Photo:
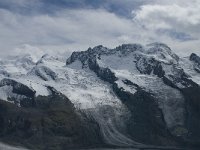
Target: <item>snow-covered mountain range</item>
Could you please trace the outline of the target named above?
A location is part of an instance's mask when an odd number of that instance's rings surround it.
[[[200,57],[193,53],[188,57],[182,58],[176,55],[167,45],[160,43],[155,43],[144,46],[137,44],[125,44],[112,49],[101,46],[87,49],[89,50],[78,52],[73,52],[69,59],[61,55],[56,56],[46,55],[42,56],[36,63],[30,55],[18,56],[0,60],[0,99],[14,104],[19,108],[24,109],[37,106],[37,97],[46,97],[51,96],[54,92],[64,96],[73,104],[76,113],[90,120],[93,120],[99,129],[98,133],[102,143],[111,146],[136,147],[144,147],[148,145],[181,147],[192,146],[192,147],[199,146],[200,138]]]

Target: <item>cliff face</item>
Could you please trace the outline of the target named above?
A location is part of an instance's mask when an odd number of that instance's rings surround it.
[[[51,95],[46,97],[42,96],[35,97],[35,104],[26,108],[22,107],[18,107],[12,104],[0,101],[0,138],[1,140],[10,144],[19,144],[27,147],[31,149],[53,149],[51,150],[59,149],[74,148],[83,147],[102,146],[103,144],[98,125],[96,122],[86,117],[79,112],[76,111],[72,103],[63,95],[59,93],[54,93]]]
[[[126,147],[134,147],[138,148],[150,145],[160,146],[191,147],[199,146],[200,132],[199,128],[200,124],[199,114],[200,116],[200,75],[198,70],[200,57],[193,53],[189,58],[181,58],[174,53],[167,45],[159,43],[154,43],[146,46],[138,44],[125,44],[112,49],[101,46],[90,48],[86,51],[78,52],[73,52],[71,56],[66,60],[61,56],[54,56],[44,55],[38,62],[26,63],[26,66],[15,65],[17,72],[9,72],[9,68],[3,63],[1,67],[0,76],[0,98],[8,102],[1,101],[0,110],[1,127],[0,136],[3,141],[25,145],[31,148],[43,149],[47,148],[62,149],[65,147],[73,148],[78,147],[99,147],[103,146]]]

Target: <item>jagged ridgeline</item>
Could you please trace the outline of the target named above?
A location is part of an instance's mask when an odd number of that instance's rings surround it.
[[[60,55],[56,56],[44,55],[35,63],[30,55],[11,57],[0,61],[0,140],[8,144],[21,145],[31,149],[60,149],[110,147],[156,148],[160,149],[191,148],[200,148],[200,61],[200,57],[196,54],[191,54],[191,56],[182,58],[175,54],[167,45],[160,43],[155,43],[144,46],[137,44],[125,44],[112,49],[101,46],[90,48],[86,51],[77,52],[73,52],[69,58]]]

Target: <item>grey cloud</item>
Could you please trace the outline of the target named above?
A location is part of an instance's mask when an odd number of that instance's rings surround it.
[[[16,13],[19,13],[27,15],[32,15],[40,13],[47,14],[54,14],[54,13],[63,9],[104,9],[110,12],[126,17],[130,17],[131,15],[131,11],[141,5],[147,3],[147,0],[96,0],[30,0],[9,0],[5,1],[1,0],[0,3],[0,8],[7,9]],[[152,1],[154,0],[148,0],[148,3]]]
[[[200,43],[200,28],[199,30],[200,22],[200,2],[197,0],[188,1],[186,0],[172,0],[166,1],[168,0],[159,1],[157,0],[155,3],[151,4],[142,5],[139,9],[135,10],[133,10],[133,14],[134,16],[133,21],[137,24],[142,27],[147,31],[153,33],[150,35],[156,34],[155,36],[159,37],[160,39],[164,41],[164,43],[169,43],[173,46],[179,49],[180,53],[181,52],[193,49],[198,53],[200,52],[198,47],[200,46],[199,41]]]
[[[183,41],[181,42],[187,41],[198,40],[194,38],[188,34],[187,34],[183,32],[177,32],[176,30],[170,29],[159,29],[155,31],[158,35],[159,36],[163,34],[165,34],[173,39]]]
[[[1,49],[5,49],[5,52],[1,50],[1,53],[7,53],[9,49],[11,51],[17,47],[19,47],[24,44],[27,44],[39,47],[47,46],[48,47],[52,47],[65,45],[65,48],[63,48],[63,52],[66,48],[71,49],[85,49],[90,46],[96,46],[94,45],[104,44],[108,46],[113,46],[119,43],[125,42],[120,37],[124,35],[132,35],[135,29],[134,28],[131,20],[119,17],[114,14],[101,9],[95,10],[86,9],[80,10],[67,10],[60,12],[56,13],[54,16],[44,15],[43,14],[35,16],[27,16],[13,13],[7,10],[0,9],[0,17],[3,19],[0,23],[0,32],[2,36],[0,38],[1,43],[0,44]]]
[[[95,46],[100,44],[111,47],[124,43],[140,43],[145,44],[153,42],[163,42],[174,48],[176,52],[188,55],[192,52],[196,52],[199,53],[200,40],[198,39],[199,35],[198,20],[199,14],[193,15],[194,13],[186,13],[193,7],[192,11],[198,11],[197,5],[195,6],[191,5],[187,7],[179,2],[175,3],[181,10],[177,13],[173,10],[175,6],[163,1],[161,3],[153,1],[125,0],[126,1],[118,0],[93,0],[95,1],[87,0],[80,1],[76,0],[62,0],[58,1],[48,0],[33,0],[31,4],[29,0],[21,0],[17,1],[13,0],[3,1],[0,0],[0,16],[1,20],[0,25],[0,55],[16,52],[15,50],[20,51],[34,51],[39,54],[40,49],[42,53],[49,52],[62,52],[72,50],[84,50],[91,46]],[[192,14],[192,16],[187,20],[187,16],[182,16],[183,13]],[[130,18],[131,15],[130,10],[134,11],[135,15],[135,19]],[[171,12],[167,12],[168,8],[172,10]],[[15,10],[11,9],[13,6]],[[188,51],[188,49],[192,50],[194,51]]]

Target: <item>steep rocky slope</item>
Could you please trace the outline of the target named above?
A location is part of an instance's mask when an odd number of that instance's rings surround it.
[[[72,103],[65,96],[58,92],[53,89],[51,95],[46,97],[40,96],[34,99],[35,102],[36,103],[28,107],[18,107],[12,104],[7,103],[3,101],[0,101],[0,137],[1,141],[13,144],[25,146],[31,149],[46,149],[50,150],[65,149],[84,147],[104,146],[103,142],[101,139],[99,128],[95,121],[89,118],[87,118],[79,112],[77,113]]]
[[[46,126],[40,125],[44,123],[37,120],[37,125],[40,135],[47,136],[43,138],[49,142],[48,134],[55,136],[52,144],[59,143],[58,149],[63,149],[62,139],[65,144],[72,147],[107,146],[134,147],[151,147],[146,145],[181,147],[198,147],[200,142],[200,132],[199,128],[200,124],[200,76],[199,71],[200,61],[200,57],[194,54],[187,58],[181,58],[174,53],[167,45],[160,43],[155,43],[145,46],[138,44],[125,44],[115,48],[111,49],[101,46],[90,48],[87,51],[75,52],[67,59],[62,56],[54,56],[44,55],[36,63],[27,55],[14,58],[4,61],[2,60],[0,64],[0,98],[6,102],[1,102],[1,107],[9,107],[9,111],[5,113],[4,109],[0,112],[2,120],[13,116],[15,121],[18,115],[14,115],[10,109],[16,110],[16,114],[20,113],[19,118],[27,119],[27,113],[32,110],[31,118],[38,120],[37,113],[40,113],[40,120],[50,120],[50,124]],[[16,134],[14,130],[10,136],[6,134],[1,134],[3,141],[13,141],[17,143],[21,143],[23,136],[16,142]],[[64,98],[67,103],[64,106],[62,100],[53,100],[58,98],[52,98],[52,88],[60,99]],[[33,129],[31,127],[19,133],[25,135]],[[64,127],[57,129],[57,118]],[[4,127],[8,125],[5,121],[1,123],[5,131],[10,130]],[[73,137],[68,137],[69,128],[73,128],[74,132],[70,134]],[[27,144],[30,148],[33,144],[32,141],[27,140]],[[38,137],[38,133],[34,133],[29,139]],[[49,111],[54,114],[52,119],[47,113]],[[86,137],[84,142],[80,142],[79,138]],[[36,121],[29,120],[34,126]],[[37,146],[44,149],[41,143]],[[45,126],[49,133],[44,132]],[[63,132],[59,141],[61,129]],[[16,105],[7,104],[8,101]],[[54,113],[54,107],[55,105],[56,113]],[[70,139],[66,141],[66,136]],[[66,109],[71,112],[65,112]],[[18,125],[18,122],[14,121]]]

